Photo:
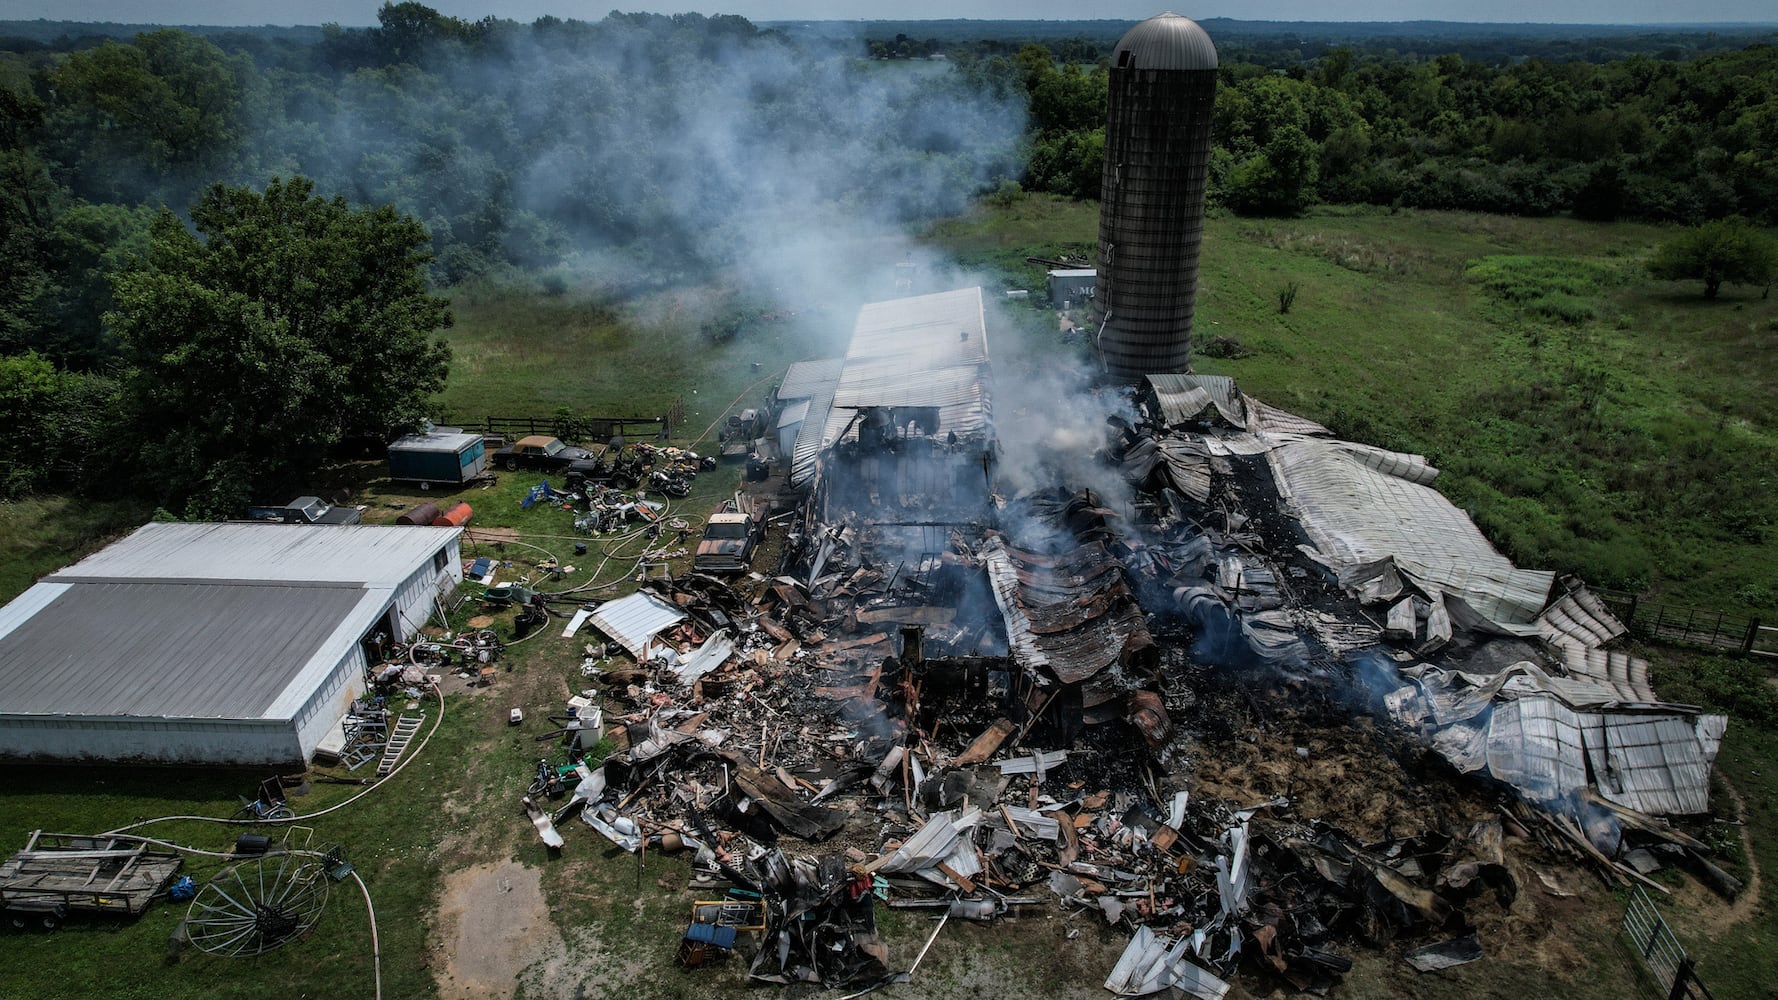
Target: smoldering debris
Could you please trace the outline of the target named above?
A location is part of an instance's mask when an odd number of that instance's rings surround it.
[[[1703,844],[1657,814],[1692,814],[1722,727],[1694,710],[1654,701],[1643,670],[1601,646],[1614,629],[1578,584],[1526,621],[1508,614],[1515,592],[1487,580],[1459,587],[1425,551],[1327,550],[1290,512],[1315,504],[1314,487],[1268,464],[1266,449],[1315,437],[1313,427],[1220,386],[1188,418],[1166,417],[1152,399],[1124,400],[1090,458],[1106,476],[1132,475],[1127,494],[1058,486],[1001,497],[991,475],[959,477],[949,463],[977,445],[884,424],[928,446],[894,447],[886,435],[828,457],[812,491],[796,500],[782,566],[730,583],[696,575],[646,584],[640,599],[661,610],[636,662],[615,659],[593,674],[613,753],[581,775],[553,822],[579,814],[593,836],[629,851],[691,849],[698,899],[758,900],[765,913],[749,969],[754,980],[868,988],[896,975],[871,916],[876,903],[989,922],[1048,906],[1133,935],[1106,987],[1127,996],[1168,987],[1214,998],[1244,975],[1323,993],[1337,984],[1355,948],[1391,948],[1428,969],[1474,960],[1511,942],[1494,940],[1521,891],[1572,892],[1576,880],[1551,871],[1589,869],[1608,886],[1645,878],[1650,865],[1709,866]],[[851,475],[866,464],[907,503],[875,504]],[[1689,742],[1695,753],[1659,770],[1633,749]],[[1203,458],[1180,483],[1172,461],[1131,462],[1164,442],[1167,455]],[[1423,467],[1358,451],[1355,458],[1423,479]],[[909,485],[944,490],[929,502]]]

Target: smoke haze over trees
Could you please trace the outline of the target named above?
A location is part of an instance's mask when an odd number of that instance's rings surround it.
[[[719,276],[732,287],[835,302],[850,292],[832,274],[858,232],[886,232],[961,209],[985,191],[1016,198],[1016,186],[1094,199],[1100,183],[1106,88],[1102,56],[1127,26],[1103,21],[1093,37],[1012,36],[928,39],[853,27],[765,30],[737,16],[612,14],[602,20],[466,21],[408,1],[384,6],[377,27],[187,32],[160,28],[125,38],[9,39],[0,53],[0,354],[31,358],[9,368],[22,395],[110,400],[127,379],[115,334],[104,323],[117,277],[140,264],[159,208],[185,213],[213,183],[260,191],[275,177],[312,179],[316,195],[361,206],[389,205],[426,226],[435,284],[562,266],[608,290],[670,286]],[[1656,53],[1628,35],[1595,42],[1552,35],[1526,43],[1550,58],[1507,58],[1497,36],[1456,32],[1447,55],[1420,56],[1429,39],[1399,34],[1376,45],[1256,31],[1223,35],[1210,198],[1239,212],[1291,214],[1317,201],[1694,222],[1737,214],[1768,225],[1778,218],[1778,47],[1711,48],[1723,40],[1666,32]],[[45,362],[72,379],[44,376]]]

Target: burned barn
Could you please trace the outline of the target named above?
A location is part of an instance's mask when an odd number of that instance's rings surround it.
[[[790,529],[778,570],[735,585],[693,576],[651,587],[665,609],[653,652],[603,676],[620,751],[584,775],[563,809],[630,851],[654,842],[692,845],[700,893],[734,889],[764,933],[750,970],[758,981],[870,985],[894,978],[866,900],[983,920],[1041,905],[1087,914],[1132,935],[1105,985],[1126,996],[1173,986],[1195,997],[1224,997],[1235,974],[1273,975],[1300,989],[1328,987],[1349,964],[1350,948],[1406,940],[1435,965],[1481,957],[1527,877],[1547,879],[1518,853],[1570,858],[1614,885],[1638,878],[1649,857],[1710,870],[1702,845],[1668,820],[1706,811],[1709,773],[1725,720],[1658,700],[1644,664],[1609,645],[1623,628],[1579,582],[1514,567],[1430,484],[1438,472],[1421,458],[1338,440],[1323,427],[1250,398],[1229,378],[1166,373],[1087,394],[1102,411],[1101,435],[1069,462],[1006,452],[995,438],[987,332],[977,289],[864,306],[846,355],[804,399],[826,397],[819,446],[793,455],[810,468],[806,491],[779,497]],[[1009,489],[1011,462],[1043,462],[1039,488]]]

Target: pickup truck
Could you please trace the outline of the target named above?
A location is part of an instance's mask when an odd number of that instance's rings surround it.
[[[747,570],[762,533],[760,523],[748,514],[736,513],[719,513],[711,515],[697,546],[693,560],[693,570],[713,574],[737,574]]]
[[[361,513],[355,508],[332,505],[315,496],[302,496],[278,507],[252,507],[248,509],[248,517],[253,520],[295,524],[332,524],[349,525],[362,523]]]

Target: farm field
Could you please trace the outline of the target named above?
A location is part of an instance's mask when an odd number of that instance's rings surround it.
[[[1234,375],[1247,392],[1370,444],[1426,454],[1445,472],[1439,483],[1515,561],[1678,603],[1778,618],[1771,469],[1778,468],[1778,303],[1737,285],[1707,303],[1693,286],[1648,281],[1639,263],[1666,232],[1656,227],[1381,210],[1328,212],[1283,222],[1212,218],[1207,225],[1197,319],[1198,371]],[[562,856],[550,857],[515,808],[538,752],[529,732],[505,725],[511,706],[541,719],[581,686],[581,644],[548,627],[511,649],[510,667],[490,690],[451,689],[437,733],[414,764],[354,805],[312,823],[315,838],[344,844],[375,899],[384,996],[482,997],[517,979],[521,996],[750,996],[741,963],[689,972],[671,962],[687,906],[685,858],[622,855],[577,825]],[[729,288],[659,289],[615,299],[566,287],[455,288],[454,365],[440,411],[466,421],[485,415],[642,415],[684,408],[674,443],[705,450],[730,406],[754,404],[790,360],[833,352],[849,332],[855,300],[742,297]],[[1727,867],[1751,887],[1733,906],[1670,874],[1662,905],[1717,998],[1766,996],[1778,974],[1778,911],[1778,695],[1757,664],[1645,648],[1666,697],[1727,707],[1734,714],[1713,791]],[[137,922],[0,936],[0,998],[371,995],[372,965],[364,901],[344,882],[313,937],[253,961],[166,952],[183,907],[162,903]],[[1024,260],[1090,250],[1098,222],[1096,205],[1032,196],[935,226],[918,237],[987,285],[997,377],[1007,381],[1079,361],[1080,342],[1063,338],[1042,299],[1042,268]],[[1577,903],[1532,900],[1551,932],[1544,946],[1429,976],[1407,971],[1390,947],[1364,951],[1336,997],[1625,997],[1650,992],[1615,930],[1623,899],[1593,883]],[[989,926],[946,926],[914,982],[884,996],[963,997],[1022,983],[1046,996],[1095,997],[1124,940],[1097,921],[1036,907],[1030,915]],[[0,768],[0,849],[39,829],[85,834],[168,813],[230,815],[264,775],[109,768]],[[525,575],[544,554],[578,566],[558,584],[620,594],[633,543],[599,544],[583,559],[562,511],[517,503],[537,474],[502,474],[496,487],[462,491],[478,515],[465,554],[497,554]],[[0,600],[139,523],[149,510],[45,498],[0,507]],[[316,488],[348,488],[376,522],[421,499],[366,463],[343,465]],[[857,301],[891,296],[895,259],[864,248],[846,264]],[[898,962],[917,952],[932,927],[918,912],[887,911],[886,936]],[[735,486],[734,466],[719,467],[674,509],[695,522]],[[183,821],[153,828],[157,837],[224,851],[237,830]],[[295,804],[303,814],[344,799],[356,789],[320,784]]]

